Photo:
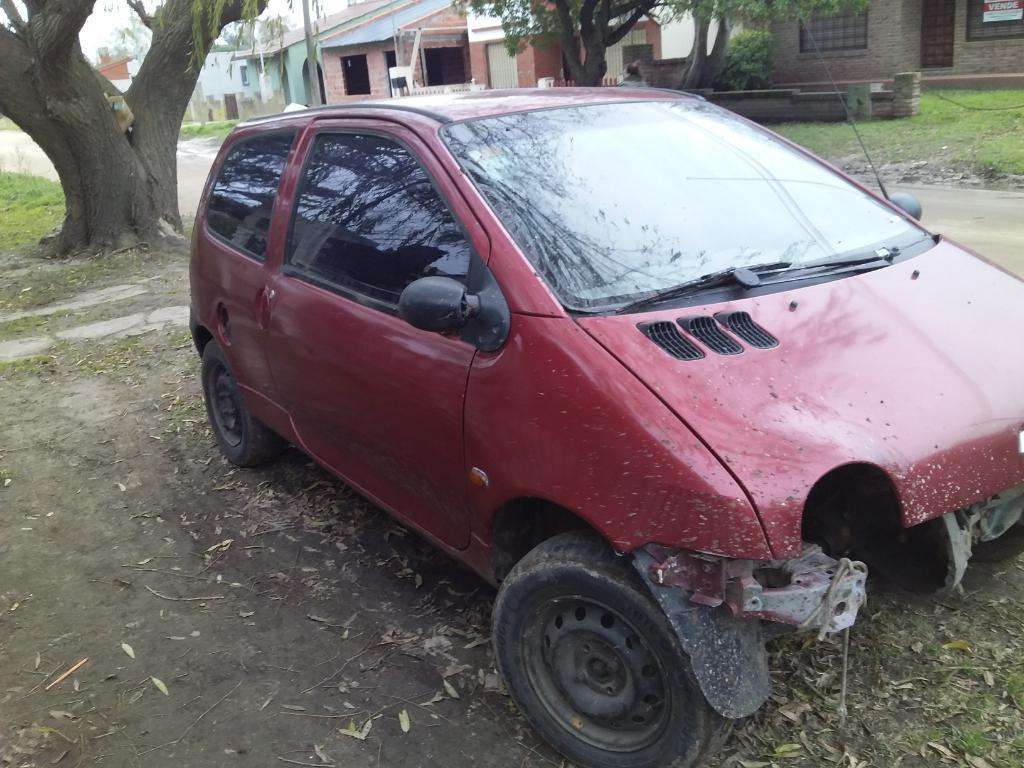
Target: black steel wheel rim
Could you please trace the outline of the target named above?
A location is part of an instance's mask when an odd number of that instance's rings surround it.
[[[232,376],[225,366],[219,363],[211,373],[210,400],[211,411],[218,431],[224,441],[232,447],[236,447],[242,443],[242,429],[241,406],[236,385]]]
[[[666,726],[671,709],[670,690],[665,669],[645,638],[616,611],[590,598],[574,596],[551,599],[541,606],[525,626],[524,649],[526,670],[535,692],[550,716],[567,732],[595,747],[614,752],[634,752],[656,742]]]

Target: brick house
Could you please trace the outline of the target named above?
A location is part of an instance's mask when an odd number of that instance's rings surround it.
[[[97,72],[113,84],[119,90],[123,92],[127,90],[139,68],[139,63],[130,55],[118,57],[111,56],[105,47],[98,50],[99,61],[96,67]]]
[[[872,82],[891,82],[896,72],[921,71],[924,85],[1004,86],[1024,86],[1024,0],[871,0],[866,12],[811,16],[806,25],[793,21],[776,23],[773,27],[776,43],[774,78],[775,84],[804,86],[828,83],[827,75],[815,51],[815,42],[838,83]]]
[[[541,78],[553,78],[558,82],[565,78],[561,47],[558,43],[529,45],[515,56],[510,56],[506,49],[500,19],[470,14],[468,18],[469,53],[473,78],[476,83],[493,88],[534,87]],[[606,82],[614,82],[624,67],[624,51],[627,46],[649,44],[652,48],[654,58],[660,59],[662,45],[661,26],[651,19],[644,19],[631,30],[622,41],[606,50],[607,65]]]
[[[389,7],[387,11],[364,23],[324,37],[321,42],[326,90],[328,104],[362,99],[392,96],[389,67],[408,66],[416,48],[414,80],[420,86],[437,86],[467,84],[471,79],[466,19],[454,7],[451,0],[412,0],[404,4]]]

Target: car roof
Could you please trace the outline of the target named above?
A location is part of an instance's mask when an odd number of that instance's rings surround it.
[[[450,94],[429,95],[364,101],[311,108],[255,119],[239,124],[239,128],[262,125],[308,116],[319,119],[350,115],[355,111],[381,110],[419,114],[443,123],[542,109],[642,101],[662,101],[702,99],[695,95],[664,89],[640,87],[596,87],[592,88],[540,88],[484,90]]]

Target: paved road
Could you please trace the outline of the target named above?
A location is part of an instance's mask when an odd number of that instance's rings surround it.
[[[1024,192],[995,191],[981,189],[891,185],[895,188],[914,192],[922,202],[925,224],[935,231],[942,233],[1017,272],[1024,275]],[[197,139],[180,142],[178,150],[179,174],[179,203],[181,212],[187,217],[194,215],[205,180],[217,150],[217,140]],[[0,131],[0,168],[31,173],[55,179],[56,175],[48,160],[27,135],[17,131]]]
[[[219,147],[217,139],[194,139],[179,142],[178,151],[179,197],[179,207],[183,216],[191,218],[195,213],[208,172]],[[42,151],[24,132],[4,130],[0,132],[0,170],[27,173],[57,180],[57,174],[49,160]]]
[[[941,187],[900,187],[917,195],[923,205],[923,221],[932,230],[943,234],[998,262],[1018,274],[1024,275],[1024,193],[975,189],[953,189]]]

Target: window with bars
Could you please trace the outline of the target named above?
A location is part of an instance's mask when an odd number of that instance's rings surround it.
[[[968,0],[967,15],[967,39],[971,41],[1024,37],[1024,18],[1016,19],[1011,17],[1015,15],[1013,7],[1007,8],[1002,15],[1008,18],[1004,20],[985,20],[986,0]],[[990,19],[998,14],[992,13],[990,8]]]
[[[863,50],[867,48],[868,31],[867,26],[867,12],[846,11],[835,15],[814,12],[806,25],[800,25],[800,52],[805,53],[814,53],[818,49],[823,52]]]

